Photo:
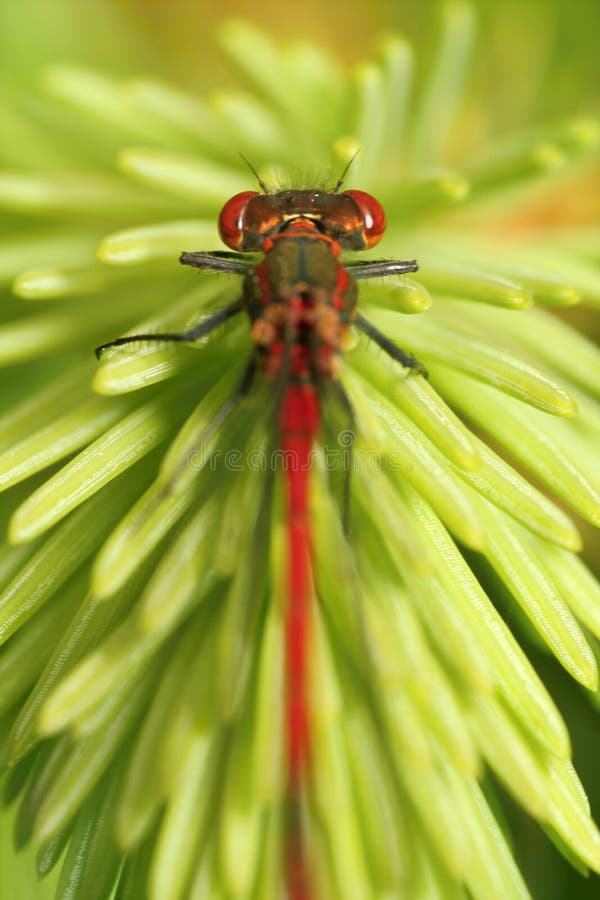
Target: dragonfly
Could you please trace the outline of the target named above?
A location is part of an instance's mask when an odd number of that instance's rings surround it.
[[[141,341],[198,342],[241,312],[249,318],[253,350],[241,380],[219,422],[251,388],[257,375],[276,385],[279,447],[285,459],[288,595],[285,627],[287,782],[290,815],[285,868],[288,900],[310,900],[313,896],[301,815],[301,794],[310,763],[310,742],[307,664],[312,584],[312,548],[308,498],[311,457],[321,429],[321,400],[326,386],[337,394],[354,433],[354,410],[340,378],[342,356],[350,327],[355,327],[404,368],[426,375],[424,365],[385,336],[357,310],[357,281],[416,272],[417,260],[378,259],[341,261],[341,252],[373,248],[385,234],[386,219],[382,205],[370,194],[360,190],[341,190],[348,166],[332,189],[288,189],[271,191],[255,172],[260,190],[242,191],[226,201],[218,221],[221,238],[229,250],[182,252],[179,262],[195,268],[244,277],[240,298],[202,319],[199,324],[184,332],[137,334],[120,337],[95,349],[98,358],[109,348]]]

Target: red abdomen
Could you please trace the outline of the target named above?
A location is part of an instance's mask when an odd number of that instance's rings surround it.
[[[287,844],[287,877],[290,900],[310,900],[309,873],[300,814],[300,798],[303,779],[307,772],[310,752],[309,705],[307,675],[307,644],[309,629],[312,586],[311,579],[311,557],[312,553],[308,498],[309,482],[313,445],[319,429],[320,413],[317,393],[312,384],[291,383],[284,394],[280,423],[281,445],[285,462],[285,473],[287,492],[288,554],[288,596],[286,622],[286,723],[288,755],[289,802],[289,828]]]

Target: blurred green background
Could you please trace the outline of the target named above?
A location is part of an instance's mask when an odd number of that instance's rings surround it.
[[[416,47],[418,59],[417,87],[435,50],[438,4],[432,0],[335,0],[328,4],[315,0],[292,4],[266,0],[254,5],[238,0],[205,2],[191,0],[0,0],[0,87],[8,94],[34,84],[41,67],[57,60],[105,68],[112,74],[140,73],[159,76],[199,90],[236,83],[236,73],[227,68],[211,35],[221,19],[239,14],[263,26],[283,41],[306,39],[323,45],[349,65],[371,53],[375,36],[387,30],[401,31]],[[504,132],[583,113],[600,114],[600,2],[596,0],[474,0],[478,15],[478,47],[460,119],[462,128],[453,137],[451,151],[459,160]],[[600,897],[600,882],[595,878],[584,880],[558,854],[539,829],[502,794],[517,859],[535,900],[581,900]],[[574,744],[574,762],[588,791],[596,820],[600,818],[599,730],[597,713],[588,699],[553,660],[528,647],[528,651],[569,725]],[[549,224],[565,221],[597,222],[600,211],[600,173],[591,170],[561,194],[523,214],[547,218]],[[0,849],[0,900],[32,900],[47,895],[45,890],[13,883],[6,862],[8,835],[4,827]],[[597,327],[583,311],[570,316],[592,333]],[[586,536],[587,554],[593,564],[597,546],[588,530]],[[31,864],[23,861],[22,872]]]
[[[423,67],[434,48],[437,1],[432,0],[416,3],[405,0],[347,0],[326,5],[318,0],[305,0],[300,4],[283,4],[274,0],[261,0],[260,4],[231,0],[225,2],[198,0],[76,0],[18,0],[1,0],[0,11],[3,75],[29,76],[42,64],[58,60],[105,65],[115,72],[144,71],[168,76],[202,88],[232,79],[209,36],[219,19],[240,14],[262,25],[285,41],[302,38],[321,43],[346,62],[358,61],[369,50],[372,36],[387,29],[400,30],[417,46]],[[598,108],[600,7],[596,0],[472,0],[478,13],[481,51],[473,72],[472,99],[483,106],[497,128],[525,124],[533,118],[548,118]]]

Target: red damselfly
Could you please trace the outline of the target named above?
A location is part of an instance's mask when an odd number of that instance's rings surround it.
[[[418,262],[382,259],[341,263],[340,252],[366,249],[378,244],[387,226],[383,209],[375,198],[359,189],[340,192],[345,172],[332,190],[282,190],[271,192],[259,178],[260,191],[245,191],[229,199],[220,213],[219,230],[224,243],[233,251],[183,252],[180,261],[187,266],[244,276],[242,295],[186,332],[127,335],[96,348],[98,358],[107,348],[139,341],[195,342],[243,311],[250,320],[254,350],[233,399],[218,415],[219,423],[250,389],[257,374],[276,385],[280,450],[294,463],[286,468],[289,593],[287,600],[286,632],[288,793],[290,814],[286,875],[290,900],[304,900],[312,896],[299,811],[301,789],[310,761],[309,718],[307,694],[307,638],[311,588],[311,535],[307,497],[311,455],[321,427],[321,398],[325,385],[335,390],[353,434],[354,416],[351,403],[339,379],[341,356],[349,326],[359,329],[402,366],[424,373],[422,365],[379,331],[357,311],[357,280],[414,272]],[[260,261],[249,255],[262,252]]]

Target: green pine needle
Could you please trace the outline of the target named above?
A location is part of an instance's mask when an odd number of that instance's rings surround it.
[[[443,2],[438,46],[423,80],[412,44],[392,33],[379,40],[379,56],[348,71],[312,43],[281,45],[250,21],[223,22],[217,39],[243,84],[203,96],[161,78],[117,76],[63,62],[43,69],[34,106],[17,85],[0,108],[6,140],[0,171],[0,282],[13,288],[1,315],[0,517],[7,539],[0,549],[0,755],[17,847],[35,847],[38,873],[61,899],[272,900],[283,895],[287,825],[284,638],[287,588],[285,510],[273,422],[276,399],[268,383],[260,384],[213,427],[240,380],[251,346],[248,324],[237,320],[198,344],[135,343],[108,349],[96,366],[93,347],[127,334],[186,330],[240,295],[240,279],[180,269],[181,251],[218,248],[217,215],[230,195],[256,187],[238,148],[269,186],[331,186],[359,148],[344,185],[375,193],[389,218],[381,256],[420,259],[415,276],[359,283],[360,310],[430,371],[428,380],[391,362],[364,338],[351,334],[341,377],[356,414],[348,539],[341,519],[350,423],[324,396],[322,442],[315,448],[310,491],[315,587],[309,634],[311,765],[299,801],[315,900],[390,898],[520,900],[529,896],[489,782],[495,778],[578,868],[600,872],[600,837],[572,762],[568,729],[527,652],[542,647],[598,702],[600,586],[578,555],[583,543],[576,515],[599,526],[600,353],[589,340],[543,308],[600,304],[598,225],[513,226],[537,197],[560,206],[567,177],[584,179],[600,148],[599,121],[583,115],[487,142],[466,159],[453,150],[468,105],[467,78],[481,27],[469,2]]]

